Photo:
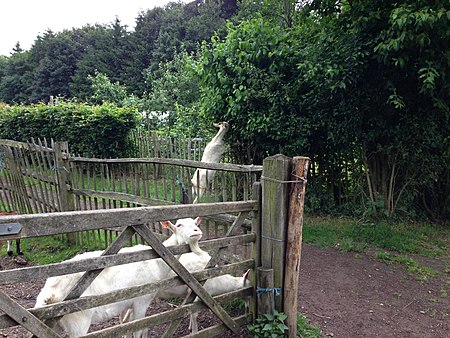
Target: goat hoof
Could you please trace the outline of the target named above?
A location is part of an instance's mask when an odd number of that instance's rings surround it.
[[[25,254],[21,251],[20,250],[17,254],[21,256],[22,256]]]
[[[13,252],[12,251],[8,251],[7,254],[7,255],[11,257],[12,255],[13,257]]]

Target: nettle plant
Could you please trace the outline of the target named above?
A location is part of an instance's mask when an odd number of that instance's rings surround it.
[[[268,337],[272,338],[285,337],[289,328],[283,323],[288,316],[282,312],[279,312],[275,310],[273,314],[265,314],[260,316],[256,319],[255,324],[248,325],[248,329],[251,337]]]

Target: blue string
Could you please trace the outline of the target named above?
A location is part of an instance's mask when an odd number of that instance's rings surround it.
[[[50,169],[54,171],[55,170],[64,170],[68,172],[69,171],[65,168],[67,167],[61,166],[53,165],[49,167],[51,168]]]
[[[285,241],[286,240],[277,239],[270,237],[262,235],[261,237],[265,239],[267,239],[273,241],[280,242],[284,243]]]
[[[257,295],[259,295],[264,292],[271,292],[275,294],[275,296],[280,296],[282,288],[262,288],[258,287],[256,291],[257,293]]]

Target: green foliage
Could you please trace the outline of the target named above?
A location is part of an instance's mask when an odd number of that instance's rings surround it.
[[[288,328],[284,323],[284,322],[287,317],[284,313],[275,310],[273,314],[265,314],[260,316],[255,320],[255,324],[248,325],[248,329],[251,337],[267,337],[274,338],[283,337],[287,334]]]
[[[128,106],[137,101],[132,94],[131,97],[127,91],[126,87],[118,82],[112,83],[110,79],[104,74],[95,71],[95,76],[88,75],[89,82],[91,80],[93,93],[92,98],[95,102],[100,103],[104,103],[108,102],[116,105],[119,107],[124,106]]]
[[[288,335],[288,327],[283,323],[287,317],[283,312],[279,312],[275,310],[273,315],[269,315],[267,314],[259,316],[256,320],[254,324],[248,325],[248,329],[251,337],[268,337],[272,338],[285,337]],[[310,324],[308,319],[299,312],[297,315],[297,337],[302,338],[316,338],[320,337],[321,328]]]
[[[195,75],[190,69],[190,65],[195,59],[195,55],[184,50],[175,54],[173,60],[164,63],[160,63],[156,70],[148,69],[144,71],[146,81],[151,87],[145,101],[145,109],[148,111],[167,111],[172,112],[176,111],[177,106],[190,107],[199,99],[199,87],[198,80]]]
[[[0,108],[0,137],[21,141],[27,141],[31,138],[51,138],[57,141],[68,141],[71,153],[80,154],[85,156],[106,158],[115,157],[124,157],[131,148],[127,138],[129,131],[136,125],[136,111],[131,108],[121,108],[111,104],[106,104],[94,106],[69,102],[61,102],[54,105],[39,104],[26,106],[5,106]]]
[[[237,26],[228,24],[228,34],[224,42],[214,37],[212,47],[208,49],[204,48],[204,53],[195,68],[201,80],[202,90],[202,105],[212,120],[232,121],[228,139],[236,153],[236,157],[242,162],[259,162],[268,153],[275,153],[281,151],[283,145],[289,144],[293,147],[303,142],[303,138],[293,137],[298,131],[295,125],[301,125],[294,112],[297,104],[291,99],[297,86],[295,81],[296,67],[288,34],[278,27],[258,18],[242,22]],[[247,148],[251,149],[252,153],[247,155]]]
[[[0,100],[7,103],[47,101],[50,95],[114,103],[122,107],[135,106],[147,112],[171,112],[163,133],[203,137],[202,131],[210,130],[210,123],[225,120],[232,123],[227,138],[235,162],[259,164],[266,156],[281,152],[289,156],[306,155],[312,159],[306,204],[308,212],[368,217],[375,220],[404,218],[421,220],[425,216],[436,222],[450,218],[450,142],[449,25],[450,19],[448,1],[343,1],[245,0],[237,2],[230,0],[212,0],[207,2],[177,3],[139,13],[134,31],[129,31],[116,19],[111,25],[95,25],[58,33],[48,31],[38,37],[29,52],[24,52],[18,44],[10,57],[0,60]],[[195,52],[201,42],[201,55],[198,60]],[[238,4],[239,13],[233,18]]]

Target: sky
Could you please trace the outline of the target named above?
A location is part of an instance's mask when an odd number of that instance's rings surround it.
[[[134,28],[135,20],[140,11],[158,7],[162,7],[170,1],[166,0],[48,0],[1,0],[0,13],[0,55],[10,56],[13,48],[18,41],[22,49],[29,50],[38,35],[42,35],[46,30],[51,29],[54,33],[63,31],[64,29],[79,28],[87,24],[108,24],[114,21],[117,15],[123,25],[127,25],[129,30]],[[185,0],[181,2],[190,2]]]

